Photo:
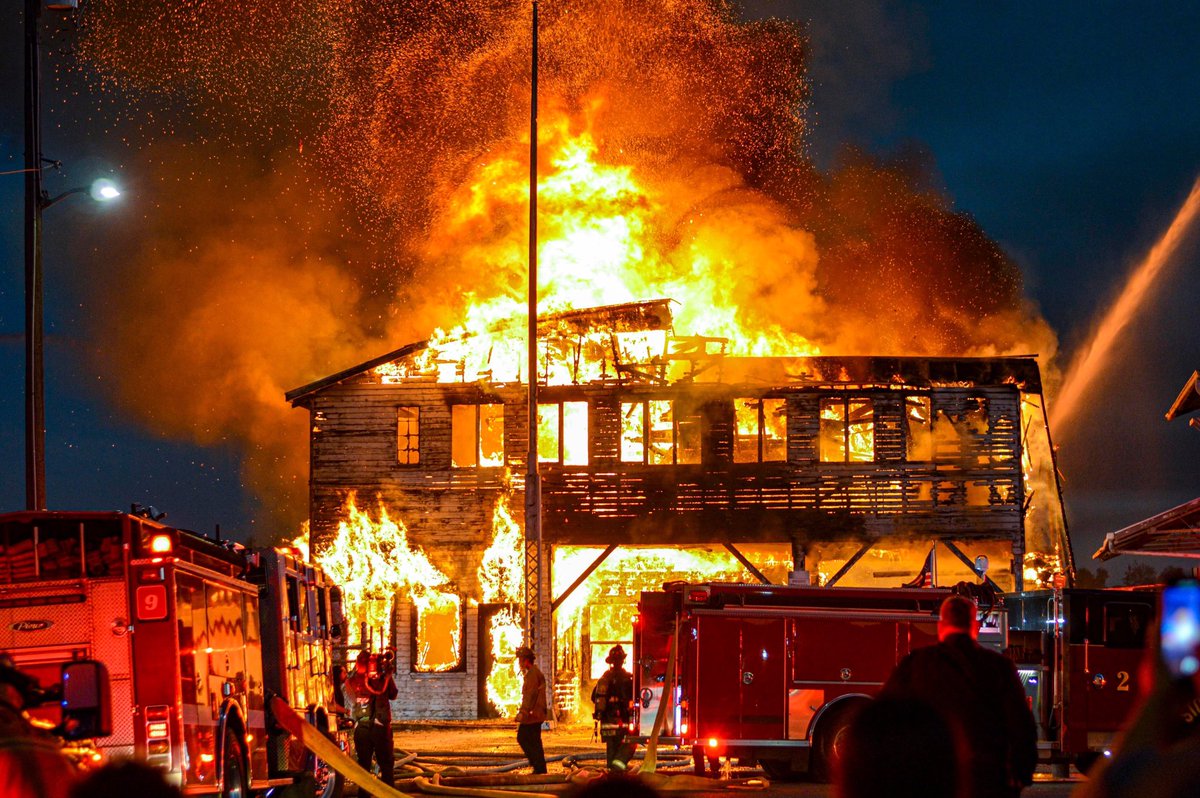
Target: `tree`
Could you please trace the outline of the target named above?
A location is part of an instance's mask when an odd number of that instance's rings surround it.
[[[1181,579],[1189,577],[1191,573],[1178,566],[1166,566],[1160,573],[1158,581],[1164,584],[1170,584]]]
[[[1122,579],[1122,584],[1127,586],[1154,584],[1158,582],[1158,573],[1152,566],[1142,563],[1133,563],[1128,566]]]
[[[1109,578],[1109,573],[1106,568],[1100,567],[1093,573],[1089,568],[1081,568],[1076,571],[1075,586],[1081,588],[1101,589],[1107,587],[1107,583]]]

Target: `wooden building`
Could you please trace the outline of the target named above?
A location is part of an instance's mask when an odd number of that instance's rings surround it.
[[[721,340],[673,337],[666,303],[641,303],[545,320],[538,431],[544,535],[550,553],[595,550],[585,558],[594,569],[615,550],[706,548],[728,553],[752,578],[846,585],[898,585],[913,579],[936,545],[939,584],[985,578],[1006,591],[1071,569],[1065,527],[1035,358],[786,357],[744,358],[725,355]],[[407,346],[295,390],[287,398],[311,418],[310,529],[316,550],[334,538],[352,493],[360,507],[380,507],[406,524],[409,545],[420,547],[463,599],[461,658],[448,672],[420,673],[411,652],[418,643],[410,604],[400,601],[396,622],[402,696],[397,709],[402,716],[469,718],[488,711],[481,684],[488,659],[480,559],[493,540],[495,505],[506,496],[519,509],[528,437],[526,390],[519,374],[497,362],[500,346],[474,341],[471,355],[429,341]],[[584,619],[557,624],[556,663],[564,704],[593,677],[601,648],[625,640],[620,631],[597,632]],[[663,335],[650,356],[632,357],[623,337],[643,342],[648,331]],[[979,554],[992,563],[985,575],[978,573]],[[568,597],[559,579],[555,607]]]

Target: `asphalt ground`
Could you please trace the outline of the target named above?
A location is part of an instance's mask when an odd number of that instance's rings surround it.
[[[406,754],[416,754],[422,767],[435,769],[452,768],[470,773],[499,772],[518,774],[530,772],[516,741],[516,724],[503,721],[447,722],[443,721],[412,721],[395,724],[394,738],[398,761]],[[595,734],[591,725],[562,724],[541,733],[551,775],[579,767],[604,768],[604,743]],[[1022,794],[1042,798],[1067,797],[1082,778],[1072,769],[1070,777],[1055,776],[1048,768],[1040,768],[1035,784]],[[800,780],[796,782],[771,782],[761,794],[775,798],[833,796],[832,786]],[[668,774],[692,774],[690,752],[667,748],[659,750],[660,772]],[[731,794],[724,783],[714,781],[712,789],[686,789],[682,794],[706,797]],[[763,776],[757,768],[733,767],[731,775],[735,782]],[[397,779],[406,775],[398,767]],[[637,760],[645,750],[639,745]]]

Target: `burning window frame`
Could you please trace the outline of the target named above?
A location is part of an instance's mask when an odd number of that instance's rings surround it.
[[[415,597],[408,598],[409,612],[410,673],[425,676],[444,674],[464,673],[467,669],[466,644],[466,603],[461,595],[453,595],[457,611],[456,615],[457,619],[458,638],[455,648],[456,659],[455,664],[449,667],[420,667],[422,637],[420,626],[421,612]]]
[[[675,397],[662,398],[652,397],[623,397],[620,402],[620,419],[619,460],[624,465],[670,466],[685,465],[701,465],[703,457],[703,425],[700,413]],[[636,459],[626,447],[635,445],[630,432],[637,432],[640,439],[636,444],[640,450],[640,459]],[[683,446],[683,438],[694,441],[694,445]],[[670,431],[669,441],[662,435],[668,427]],[[681,424],[685,431],[692,430],[686,435],[681,435]],[[670,421],[663,425],[663,419],[668,417]],[[637,424],[631,424],[630,419],[637,419]],[[686,412],[681,413],[681,406]],[[656,440],[656,433],[661,437]]]
[[[450,462],[451,468],[498,468],[505,466],[504,429],[504,402],[488,402],[466,403],[451,403],[451,435]],[[459,462],[459,456],[465,453],[466,439],[469,435],[473,460],[469,462]],[[485,451],[484,444],[493,434],[496,438],[496,447]],[[484,428],[494,424],[489,430]]]
[[[787,461],[787,433],[788,409],[786,397],[740,397],[734,400],[734,437],[732,450],[733,462],[749,464]],[[754,432],[742,434],[742,423],[743,416],[739,414],[739,410],[752,410],[754,414]],[[782,437],[771,437],[768,433],[772,426],[767,422],[771,415],[782,421]],[[747,452],[751,438],[753,441],[753,457],[748,456]],[[776,456],[768,456],[768,441],[773,452]]]
[[[396,438],[397,452],[396,460],[399,465],[414,466],[420,465],[420,406],[399,406],[396,413],[397,423],[397,434]]]
[[[591,409],[587,400],[538,402],[538,462],[571,466],[588,466],[590,462],[590,453],[592,434],[591,427]],[[567,435],[568,431],[577,431],[572,428],[582,423],[584,431],[582,453],[567,442],[574,441],[575,435]],[[550,433],[553,433],[554,453],[547,451],[548,445],[551,441]],[[577,417],[571,418],[582,409],[582,421]]]
[[[818,460],[822,463],[874,463],[876,459],[875,428],[876,423],[875,402],[871,396],[848,395],[824,396],[819,399],[819,423]],[[856,449],[852,444],[855,434],[854,427],[862,427],[870,436],[870,458],[855,456]],[[840,458],[827,457],[827,442],[835,439],[840,436]],[[841,411],[840,417],[827,415],[827,411],[839,407]],[[827,434],[827,430],[833,430],[836,426],[840,426],[840,435]],[[865,415],[870,420],[862,420]],[[857,405],[858,415],[854,412]]]

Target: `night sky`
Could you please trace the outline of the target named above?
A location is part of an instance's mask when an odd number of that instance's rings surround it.
[[[1200,172],[1200,7],[1193,2],[1129,3],[748,3],[746,14],[808,20],[812,46],[809,151],[819,165],[832,164],[847,146],[884,156],[913,150],[927,156],[956,210],[970,214],[1023,270],[1027,293],[1056,331],[1066,358],[1087,340],[1098,315],[1124,284],[1125,278],[1171,221]],[[205,445],[154,433],[116,409],[104,387],[112,380],[85,357],[94,288],[117,278],[105,268],[121,254],[106,250],[106,235],[117,213],[153,213],[135,197],[140,174],[120,124],[98,122],[121,101],[115,93],[96,105],[85,95],[65,91],[47,68],[43,89],[43,153],[64,162],[65,176],[49,174],[45,184],[51,195],[104,174],[128,185],[134,194],[104,207],[73,196],[45,213],[47,494],[52,509],[127,509],[131,502],[154,504],[178,525],[209,532],[216,525],[240,538],[263,522],[259,499],[243,485],[241,445],[219,438]],[[1148,302],[1123,333],[1120,345],[1069,431],[1055,432],[1077,562],[1085,566],[1103,535],[1200,495],[1200,433],[1162,416],[1200,359],[1195,322],[1200,280],[1200,234],[1186,240]],[[0,359],[0,456],[10,464],[0,475],[0,510],[23,509],[23,181],[21,175],[0,175]],[[23,168],[20,3],[9,3],[0,29],[3,109],[0,130],[0,172]],[[172,363],[137,363],[137,378],[148,392],[171,380]],[[229,201],[267,205],[270,198],[238,195]],[[295,530],[262,530],[260,536],[290,535]],[[336,362],[325,374],[353,364]],[[67,47],[60,36],[47,47]],[[224,169],[218,157],[207,168]],[[139,307],[119,308],[136,317]]]

